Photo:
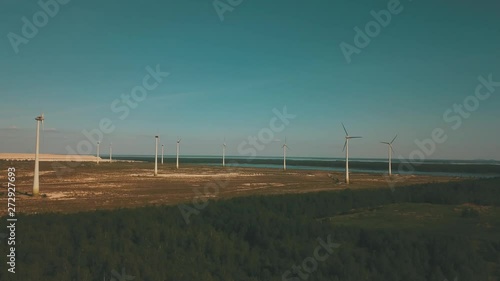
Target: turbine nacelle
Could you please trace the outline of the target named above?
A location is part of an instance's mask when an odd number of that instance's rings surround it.
[[[37,121],[44,121],[44,114],[42,113],[42,114],[34,119]]]
[[[363,138],[360,136],[349,136],[349,135],[343,123],[341,123],[346,135],[345,136],[345,140],[344,147],[342,151],[346,151],[345,150],[347,146],[348,140],[350,139]]]
[[[393,142],[394,142],[398,135],[397,135],[390,141],[392,142],[380,142],[380,143],[388,145],[393,152],[394,152],[393,148],[392,147]]]
[[[396,136],[389,142],[379,142],[381,143],[389,145],[392,145],[393,141],[394,142],[398,135],[394,135]]]
[[[344,152],[347,146],[349,138],[350,139],[354,139],[361,138],[363,137],[357,136],[353,137],[347,136],[344,138],[346,139],[344,145],[342,152],[343,150]]]
[[[290,149],[289,148],[287,144],[287,140],[285,136],[284,143],[282,146],[282,148]],[[277,142],[281,141],[278,139],[277,140],[273,140]]]
[[[36,121],[40,121],[42,125],[42,131],[46,131],[44,129],[44,122],[45,118],[44,117],[44,113],[41,113],[41,115],[36,117],[35,119]]]

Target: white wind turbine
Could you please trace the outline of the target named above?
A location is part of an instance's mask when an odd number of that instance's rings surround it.
[[[35,156],[34,182],[33,180],[33,195],[36,196],[39,194],[39,153],[40,133],[40,121],[43,125],[44,118],[44,114],[42,112],[42,114],[34,119],[37,121],[36,141]]]
[[[346,163],[345,178],[346,184],[349,184],[349,165],[348,167],[349,161],[349,140],[352,139],[359,138],[363,138],[359,136],[349,136],[349,135],[343,123],[341,123],[346,134],[345,138],[345,142],[343,150],[344,151],[345,149],[346,153]]]
[[[161,162],[162,166],[164,163],[164,146],[163,143],[161,147],[162,147],[162,152]]]
[[[288,148],[286,138],[285,136],[285,141],[282,147],[283,149],[283,170],[286,170],[286,152],[289,147]]]
[[[157,161],[158,155],[158,143],[159,137],[157,134],[155,137],[155,165],[154,176],[157,176],[158,174],[158,165]]]
[[[222,166],[225,167],[225,158],[226,142],[224,137],[224,141],[222,145],[223,150],[222,151]]]
[[[392,174],[392,153],[393,151],[392,144],[397,137],[397,134],[392,140],[391,142],[380,142],[388,145],[388,159],[389,163],[388,165],[389,176],[393,175]]]
[[[176,146],[177,145],[176,161],[176,167],[178,170],[179,166],[179,152],[181,139],[178,138],[177,142]]]
[[[97,144],[97,160],[96,158],[97,164],[99,164],[100,156],[99,158],[100,150],[99,152],[100,146],[100,141],[98,141]]]

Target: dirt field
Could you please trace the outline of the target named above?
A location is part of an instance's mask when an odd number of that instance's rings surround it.
[[[159,165],[158,176],[154,176],[154,164],[138,162],[88,163],[73,163],[74,167],[69,169],[54,169],[52,162],[40,162],[40,197],[32,197],[33,171],[34,161],[0,161],[0,179],[2,188],[0,198],[5,205],[0,211],[0,217],[7,213],[7,169],[13,166],[16,170],[16,213],[69,212],[90,211],[100,209],[130,208],[148,205],[187,203],[191,203],[195,197],[225,198],[252,195],[313,192],[324,190],[337,190],[347,188],[346,184],[342,183],[343,173],[319,171],[265,169],[200,166],[183,166],[177,171],[173,165]],[[390,188],[388,179],[382,175],[351,173],[351,183],[348,188]],[[396,176],[393,183],[397,186],[420,183],[459,180],[459,178],[426,176]],[[213,188],[216,184],[220,186],[217,193]],[[212,186],[205,192],[206,185]]]

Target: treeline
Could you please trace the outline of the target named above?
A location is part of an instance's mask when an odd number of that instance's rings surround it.
[[[378,280],[382,281],[399,280],[437,281],[452,280],[457,276],[461,280],[496,280],[500,275],[491,265],[500,260],[500,238],[493,241],[475,241],[458,233],[440,234],[420,232],[379,230],[336,226],[323,219],[344,213],[356,208],[373,207],[396,202],[416,202],[440,204],[459,204],[468,202],[483,205],[500,206],[500,178],[452,183],[439,183],[384,190],[350,190],[290,195],[258,196],[211,202],[200,214],[191,216],[189,225],[185,222],[177,206],[150,207],[71,214],[44,214],[18,217],[16,233],[17,264],[15,276],[4,269],[0,271],[0,280],[205,280],[340,280],[345,281]],[[315,249],[321,244],[318,238],[328,242],[328,236],[338,245],[324,261],[316,261],[317,267],[309,273],[302,267],[305,260],[314,256]],[[0,253],[8,252],[3,240]],[[292,266],[301,266],[300,272],[294,273]],[[6,267],[6,257],[2,254],[1,263]]]

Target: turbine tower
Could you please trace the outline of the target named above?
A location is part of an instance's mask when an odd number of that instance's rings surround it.
[[[44,118],[44,114],[42,112],[42,114],[34,119],[37,121],[36,141],[35,156],[34,182],[33,183],[33,195],[36,196],[39,194],[39,150],[40,130],[40,121],[43,125]]]
[[[222,147],[223,147],[222,156],[222,166],[225,167],[225,154],[226,146],[225,137],[224,140]]]
[[[96,159],[97,163],[98,165],[99,163],[100,157],[99,156],[100,152],[99,154],[100,144],[100,143],[98,140],[97,145],[97,161]]]
[[[283,170],[287,171],[286,170],[286,152],[288,148],[286,140],[286,139],[285,137],[285,142],[282,147],[283,149]]]
[[[349,136],[349,135],[343,123],[342,124],[342,125],[346,135],[345,138],[345,142],[343,150],[344,151],[345,149],[346,153],[346,163],[345,178],[346,184],[349,184],[349,144],[349,140],[352,139],[359,138],[363,138],[359,136]]]
[[[109,161],[111,164],[112,160],[112,143],[110,143],[110,150]]]
[[[388,145],[388,165],[389,176],[393,175],[392,174],[392,153],[393,151],[392,144],[397,137],[397,134],[392,140],[391,142],[380,142]]]
[[[162,152],[161,163],[163,166],[164,162],[164,146],[162,143]]]
[[[158,174],[158,165],[157,161],[158,155],[158,142],[159,136],[157,136],[159,135],[155,136],[155,165],[154,176],[157,176]]]
[[[178,170],[179,166],[179,151],[181,139],[178,138],[177,142],[177,146],[176,161],[176,167]]]

